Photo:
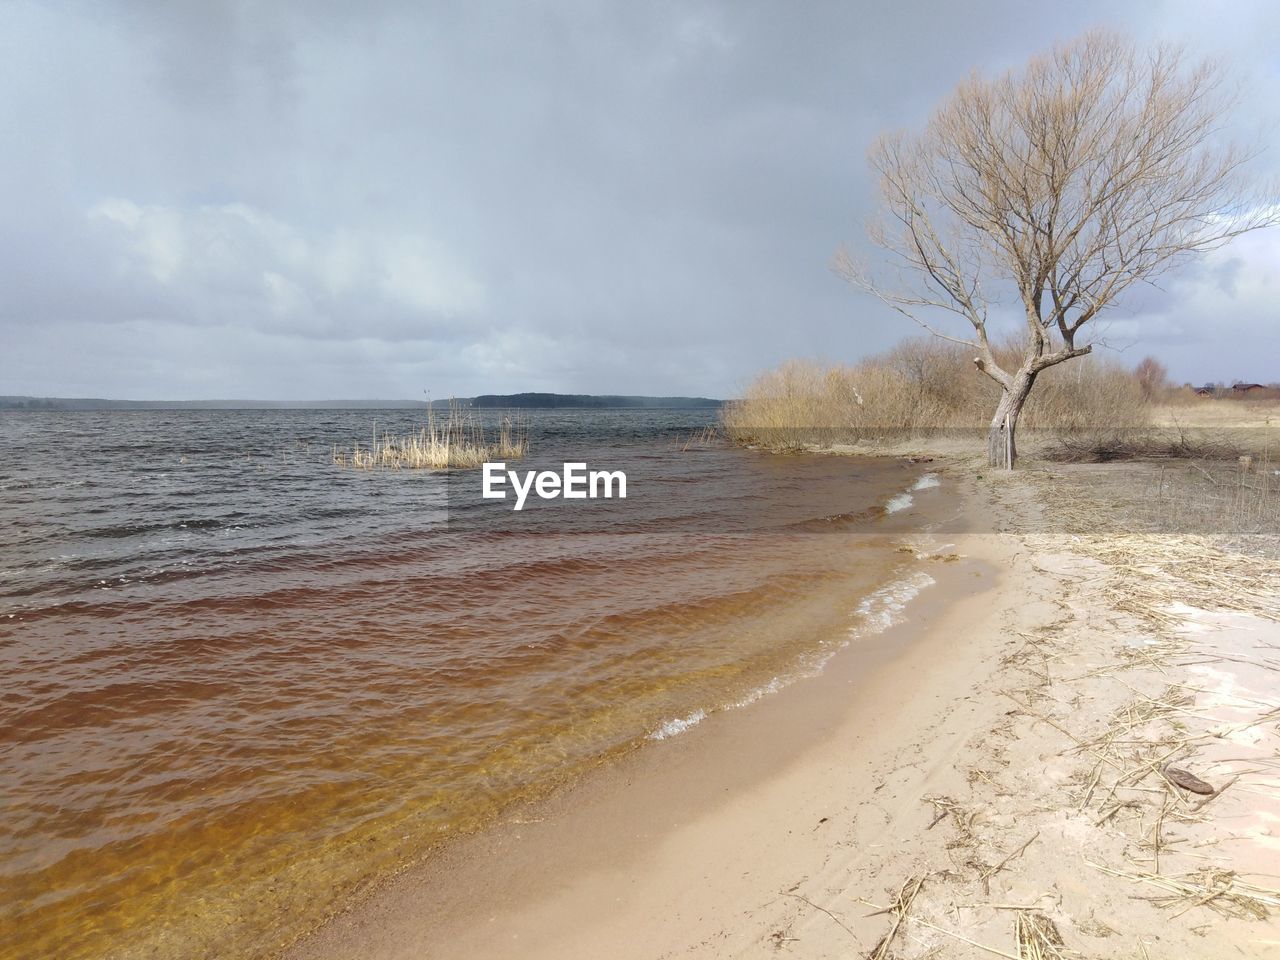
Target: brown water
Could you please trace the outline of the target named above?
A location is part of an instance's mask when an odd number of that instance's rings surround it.
[[[477,518],[471,475],[351,472],[328,463],[329,445],[368,435],[374,413],[276,412],[1,415],[0,516],[8,535],[0,551],[0,772],[1,957],[254,957],[268,955],[316,923],[360,885],[426,853],[436,844],[627,749],[676,732],[708,711],[740,705],[818,664],[872,613],[865,600],[897,573],[892,532],[905,514],[884,515],[883,505],[912,486],[920,468],[833,458],[772,458],[726,448],[681,451],[681,441],[707,414],[562,412],[535,415],[531,437],[540,456],[627,467],[631,490],[625,502]],[[409,425],[408,414],[386,413],[389,426]]]

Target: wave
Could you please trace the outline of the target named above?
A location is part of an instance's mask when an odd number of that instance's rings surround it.
[[[927,473],[920,476],[907,491],[894,496],[885,503],[884,510],[885,514],[893,514],[909,508],[914,505],[915,500],[911,493],[939,487],[941,483],[937,473]]]
[[[724,704],[711,712],[745,708],[799,680],[820,675],[835,654],[856,639],[884,632],[900,622],[901,616],[911,602],[936,581],[924,571],[916,571],[878,589],[863,599],[855,611],[856,623],[850,628],[847,639],[835,646],[824,643],[822,649],[804,660],[788,675],[775,677],[750,692],[739,700]],[[645,738],[651,740],[665,740],[685,732],[708,717],[707,710],[699,709],[685,717],[667,720]]]
[[[684,732],[706,719],[707,715],[706,710],[698,709],[684,718],[669,720],[661,725],[658,729],[648,734],[647,739],[656,740],[664,740]]]
[[[726,709],[736,709],[749,706],[766,696],[777,692],[798,677],[786,679],[776,676],[767,683],[756,688],[740,700],[726,706]]]
[[[851,630],[851,639],[872,634],[882,633],[896,624],[909,603],[917,597],[922,591],[936,582],[932,577],[923,571],[916,571],[906,577],[885,586],[869,595],[860,602],[857,611],[859,622]]]

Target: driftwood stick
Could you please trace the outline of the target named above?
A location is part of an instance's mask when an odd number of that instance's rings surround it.
[[[1192,807],[1192,812],[1198,812],[1218,797],[1241,778],[1239,775],[1234,775],[1228,780],[1214,793],[1210,795]]]
[[[1010,862],[1022,855],[1025,851],[1040,835],[1039,830],[1016,850],[1004,858],[1000,863],[986,871],[980,878],[985,894],[989,895],[989,880]]]
[[[802,895],[788,892],[784,892],[783,895],[792,897],[798,899],[825,914],[829,917],[848,933],[856,939],[856,935],[852,929],[839,917],[830,910],[815,903]]]

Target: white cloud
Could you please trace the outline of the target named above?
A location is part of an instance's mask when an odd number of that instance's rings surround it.
[[[117,226],[129,239],[131,264],[120,262],[120,267],[139,266],[160,283],[169,283],[173,281],[186,256],[182,225],[173,211],[155,207],[143,207],[122,198],[107,198],[90,209],[88,218],[108,222]]]
[[[441,320],[465,319],[481,312],[486,304],[485,287],[454,257],[426,235],[338,229],[308,237],[303,230],[245,203],[181,207],[137,203],[126,198],[106,197],[87,211],[89,221],[104,231],[114,253],[116,271],[178,306],[172,319],[182,322],[209,323],[245,318],[267,329],[288,330],[317,336],[386,334],[403,336],[416,317],[425,330]]]
[[[476,311],[484,305],[484,291],[479,283],[455,267],[446,268],[447,256],[420,237],[398,237],[374,246],[370,251],[374,261],[369,265],[380,273],[380,289],[389,297],[411,306],[455,316]]]
[[[822,3],[802,18],[783,5],[700,0],[679,4],[488,3],[450,7],[379,0],[353,7],[281,0],[275,3],[8,4],[0,37],[0,112],[11,135],[0,161],[0,380],[21,391],[154,396],[329,396],[338,370],[346,393],[374,396],[529,390],[731,395],[758,369],[797,354],[850,359],[885,348],[916,329],[839,281],[826,266],[838,244],[862,245],[862,223],[877,195],[863,155],[879,131],[922,124],[930,108],[974,67],[994,72],[1094,24],[1126,26],[1139,39],[1190,40],[1196,52],[1221,56],[1244,83],[1231,132],[1273,140],[1280,79],[1273,68],[1279,7],[1254,1],[1215,18],[1188,0],[1163,2],[1157,12],[1096,0],[1040,8],[1031,19],[1017,0],[945,5],[916,0],[885,6]],[[1260,234],[1116,308],[1108,337],[1134,343],[1124,358],[1151,351],[1183,377],[1274,379],[1276,266]],[[1258,157],[1259,173],[1278,170],[1275,150]]]
[[[1268,382],[1277,378],[1275,304],[1280,297],[1280,229],[1274,228],[1247,233],[1161,280],[1161,288],[1134,304],[1126,317],[1122,307],[1098,326],[1110,344],[1129,349],[1127,354],[1155,353],[1168,363],[1175,378],[1193,381],[1242,378]]]

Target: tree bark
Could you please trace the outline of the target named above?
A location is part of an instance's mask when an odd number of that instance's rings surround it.
[[[1022,369],[1014,377],[1011,383],[1005,387],[988,430],[988,466],[1012,470],[1016,462],[1016,429],[1019,416],[1034,383],[1034,375]]]

